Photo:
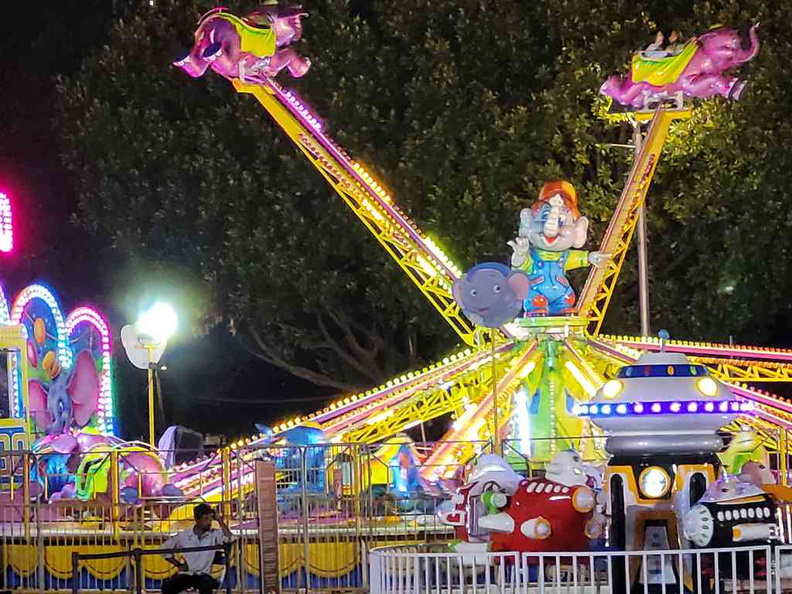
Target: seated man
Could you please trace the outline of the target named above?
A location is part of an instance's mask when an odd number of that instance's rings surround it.
[[[217,550],[183,552],[184,562],[180,562],[171,554],[165,555],[166,560],[178,568],[179,572],[175,575],[163,581],[161,590],[163,594],[177,594],[191,588],[197,589],[200,594],[210,594],[220,585],[211,575],[211,569]],[[164,544],[163,548],[175,549],[216,545],[226,542],[230,542],[233,536],[224,520],[215,514],[215,510],[203,502],[194,508],[194,526],[173,536]],[[212,522],[216,519],[221,529],[212,529]]]

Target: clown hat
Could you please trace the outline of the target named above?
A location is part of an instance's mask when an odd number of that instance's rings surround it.
[[[577,204],[577,197],[575,189],[568,181],[549,181],[544,184],[539,194],[539,201],[542,202],[548,201],[551,197],[557,194],[561,195],[567,207],[573,212],[576,218],[580,215]]]

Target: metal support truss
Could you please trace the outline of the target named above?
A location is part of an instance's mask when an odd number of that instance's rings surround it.
[[[585,286],[581,294],[579,312],[590,320],[588,331],[593,335],[598,335],[611,298],[637,223],[637,214],[645,199],[671,123],[675,120],[689,118],[692,110],[666,110],[660,105],[656,111],[641,150],[636,159],[604,237],[599,251],[610,255],[609,261],[601,268],[594,267],[590,273]]]
[[[737,382],[787,382],[792,381],[792,364],[767,361],[734,360],[705,357],[689,357],[692,361],[706,366],[725,381],[732,383]]]
[[[494,401],[492,388],[478,404],[465,413],[436,446],[426,463],[427,473],[439,475],[452,460],[468,460],[473,454],[476,447],[482,445],[478,435],[479,429],[485,427],[491,418]],[[522,379],[522,372],[533,360],[541,355],[537,348],[537,341],[532,341],[508,359],[504,372],[498,371],[496,380],[497,384],[498,404],[511,400]],[[503,422],[508,422],[507,418],[502,418]]]
[[[756,359],[767,360],[779,362],[792,362],[792,350],[788,349],[721,344],[716,343],[672,340],[666,340],[664,348],[669,352],[680,352],[692,357],[728,358],[741,360]],[[645,351],[659,351],[661,347],[661,340],[655,337],[617,336],[603,336],[599,338],[629,349],[639,349]]]
[[[292,93],[284,90],[271,80],[259,84],[244,84],[234,80],[234,85],[239,92],[250,93],[256,98],[372,234],[468,346],[475,345],[476,327],[461,313],[452,295],[452,285],[461,274],[460,269],[392,203],[392,199],[360,165],[354,162],[322,132],[318,121]]]
[[[449,413],[455,412],[458,418],[466,418],[472,414],[492,392],[493,380],[491,357],[487,356],[479,365],[461,369],[453,378],[448,378],[441,384],[415,393],[395,406],[390,406],[374,415],[370,414],[345,428],[343,441],[349,443],[371,443]],[[534,346],[516,352],[502,349],[497,354],[495,375],[498,379],[507,377],[516,360],[523,358],[526,351],[533,352]],[[510,399],[505,392],[499,399],[499,404]]]

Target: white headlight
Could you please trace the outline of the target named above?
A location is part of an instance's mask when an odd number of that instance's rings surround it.
[[[604,397],[610,399],[615,398],[623,389],[623,383],[619,380],[615,379],[609,381],[603,386],[602,391]]]
[[[718,391],[718,385],[712,378],[708,377],[704,377],[697,381],[697,387],[700,392],[706,396],[710,396],[711,397],[716,395]]]
[[[663,497],[669,490],[671,486],[671,480],[667,472],[659,467],[649,467],[642,471],[639,477],[639,484],[641,492],[647,497],[655,499]]]

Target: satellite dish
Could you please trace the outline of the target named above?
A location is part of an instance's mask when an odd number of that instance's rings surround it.
[[[164,352],[166,346],[164,342],[151,349],[151,353],[149,355],[149,349],[141,343],[139,335],[133,325],[125,325],[121,330],[121,340],[127,355],[131,363],[135,366],[141,369],[148,369],[149,362],[158,363]]]

